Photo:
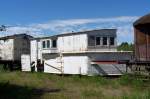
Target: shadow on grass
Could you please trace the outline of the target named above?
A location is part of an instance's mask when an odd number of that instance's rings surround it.
[[[14,85],[9,83],[10,82],[6,82],[4,83],[0,83],[0,99],[33,99],[37,98],[35,99],[40,99],[43,94],[46,93],[54,93],[62,91],[59,89],[48,89],[42,88],[40,89],[34,88],[23,86]]]

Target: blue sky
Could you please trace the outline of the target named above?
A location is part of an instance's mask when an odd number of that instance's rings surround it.
[[[118,41],[121,42],[125,41],[132,42],[133,40],[133,32],[132,23],[141,16],[142,16],[150,12],[150,1],[148,0],[0,0],[0,24],[11,26],[6,32],[1,32],[1,36],[10,35],[16,33],[22,33],[26,32],[29,34],[36,36],[46,36],[60,33],[64,33],[74,31],[79,31],[95,29],[108,28],[117,28],[118,30]]]

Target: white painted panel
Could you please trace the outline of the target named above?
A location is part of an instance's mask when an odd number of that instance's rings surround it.
[[[35,66],[37,65],[38,51],[37,40],[32,40],[31,42],[30,40],[31,51],[30,52],[31,56],[30,60],[31,58],[31,63],[34,62],[35,62]],[[37,71],[37,68],[35,67],[35,71]]]
[[[38,44],[38,59],[42,59],[41,49],[42,49],[40,40],[37,44]]]
[[[49,59],[51,60],[46,60],[44,63],[44,72],[47,73],[55,73],[60,74],[61,73],[60,69],[61,71],[61,63],[56,60],[58,59]],[[53,67],[54,67],[54,68],[53,69]]]
[[[58,43],[57,41],[58,45],[58,50],[62,52],[66,52],[79,51],[86,51],[87,49],[87,35],[85,34],[81,34],[79,35],[75,35],[60,37],[58,37]]]
[[[59,52],[60,50],[60,52],[64,51],[64,47],[63,46],[64,42],[63,37],[58,37],[57,43],[58,47],[57,45],[58,49]]]
[[[35,40],[33,40],[29,43],[31,43],[31,62],[36,61],[37,61],[37,55],[38,57],[37,53],[38,55],[37,50],[37,41]]]
[[[46,60],[44,66],[44,72],[49,73],[55,73],[60,74],[61,72],[61,64],[60,62],[63,62],[62,67],[63,65],[63,73],[66,74],[79,74],[86,75],[88,70],[89,62],[89,60],[87,56],[66,56],[68,57],[63,57],[62,61],[60,61],[60,59],[58,58],[54,59]],[[60,70],[57,70],[58,68]],[[53,68],[54,66],[55,68]],[[55,69],[56,67],[57,69]]]
[[[0,56],[2,60],[14,60],[14,56],[13,58],[14,52],[14,39],[7,39],[5,40],[0,40]]]
[[[22,71],[31,71],[31,68],[30,63],[31,65],[30,59],[30,55],[21,55],[21,67]]]
[[[86,56],[71,56],[67,57],[64,57],[64,73],[67,74],[79,74],[86,75],[88,70],[89,62],[88,57]]]

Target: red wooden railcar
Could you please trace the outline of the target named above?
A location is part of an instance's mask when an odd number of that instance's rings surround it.
[[[136,62],[145,63],[150,63],[150,14],[146,15],[140,18],[136,21],[135,21],[133,25],[134,27],[134,37],[135,51],[134,50],[135,54],[134,52],[135,56],[135,60]]]

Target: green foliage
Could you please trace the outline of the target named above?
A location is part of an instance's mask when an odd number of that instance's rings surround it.
[[[128,74],[124,75],[120,78],[119,83],[122,85],[131,85],[133,87],[137,88],[141,87],[146,83],[141,79],[139,79],[135,76],[137,75],[126,75]]]
[[[117,50],[120,51],[133,51],[134,50],[134,46],[131,42],[130,44],[127,42],[123,42],[118,46]]]
[[[74,75],[66,76],[67,75],[62,76],[53,74],[35,73],[37,72],[32,73],[18,72],[6,72],[2,71],[4,72],[0,72],[0,99],[150,99],[150,80],[146,81],[146,82],[142,80],[137,78],[133,75],[125,75],[118,78],[110,78],[98,76],[91,76],[93,77],[85,76]]]

